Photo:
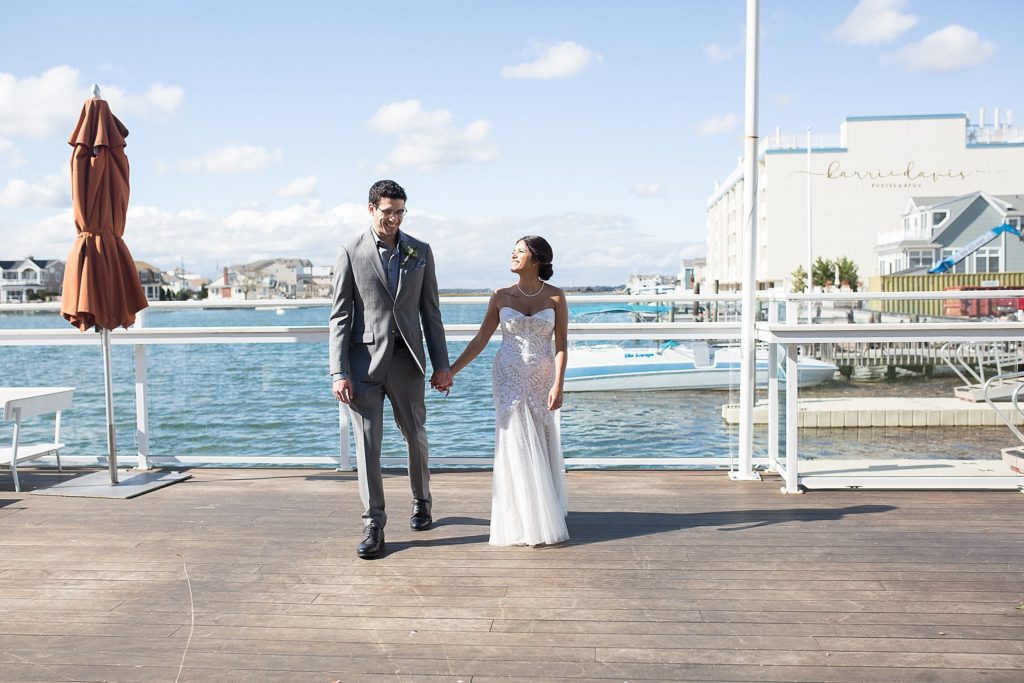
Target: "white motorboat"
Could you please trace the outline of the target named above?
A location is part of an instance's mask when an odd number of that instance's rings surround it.
[[[565,392],[598,391],[636,391],[698,389],[716,389],[725,390],[739,387],[740,373],[740,351],[736,346],[714,347],[705,342],[688,343],[666,342],[659,345],[635,346],[614,345],[574,346],[569,350],[564,387]],[[832,379],[838,370],[838,366],[812,358],[800,358],[797,363],[799,387],[812,386]],[[758,385],[766,385],[768,376],[767,350],[759,350],[756,359],[756,381]]]

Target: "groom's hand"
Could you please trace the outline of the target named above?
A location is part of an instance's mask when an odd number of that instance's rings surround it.
[[[336,399],[345,404],[350,404],[353,398],[353,385],[350,379],[336,379],[333,384],[333,394]]]
[[[430,382],[431,386],[440,392],[446,393],[450,390],[454,383],[453,376],[449,368],[442,370],[437,370],[433,372]]]

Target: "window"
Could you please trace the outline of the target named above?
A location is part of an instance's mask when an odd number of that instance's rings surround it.
[[[993,247],[979,249],[974,255],[975,267],[975,273],[994,273],[1000,271],[1000,248]]]
[[[912,250],[908,252],[909,268],[926,267],[931,267],[934,263],[934,252],[931,250]]]
[[[966,264],[968,259],[964,259],[955,264],[948,272],[957,273],[966,273],[967,269]],[[942,250],[942,258],[952,257],[956,250],[952,248],[947,248]]]
[[[932,214],[932,227],[937,228],[941,223],[945,221],[948,215],[948,211],[933,211]]]
[[[1020,230],[1021,226],[1021,216],[1015,216],[1007,218],[1007,223],[1016,229]]]

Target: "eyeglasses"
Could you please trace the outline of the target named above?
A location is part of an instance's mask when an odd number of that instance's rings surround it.
[[[383,210],[378,208],[376,209],[385,219],[395,218],[402,219],[409,211],[405,209],[393,210]]]

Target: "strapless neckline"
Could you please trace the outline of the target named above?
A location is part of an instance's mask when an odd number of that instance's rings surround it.
[[[533,314],[527,314],[517,310],[509,306],[503,306],[499,308],[502,310],[506,309],[514,312],[518,314],[523,317],[530,318],[535,317],[547,311],[554,311],[554,308],[548,308],[542,309]]]

